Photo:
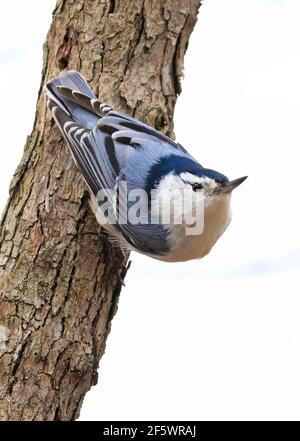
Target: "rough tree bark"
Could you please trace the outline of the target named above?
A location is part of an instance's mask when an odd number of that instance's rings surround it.
[[[116,248],[112,248],[105,235],[97,225],[89,207],[85,187],[72,161],[71,156],[48,112],[42,87],[46,80],[68,69],[77,69],[85,76],[101,99],[167,133],[172,134],[172,119],[176,98],[180,91],[180,81],[188,40],[196,21],[200,0],[59,0],[53,14],[53,19],[44,48],[44,63],[33,131],[27,140],[23,158],[12,180],[9,198],[0,227],[0,420],[72,420],[78,417],[83,398],[92,385],[96,384],[98,363],[103,353],[125,274],[128,257]]]

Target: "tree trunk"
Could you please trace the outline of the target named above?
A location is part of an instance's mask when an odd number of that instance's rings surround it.
[[[86,189],[74,165],[68,149],[55,126],[47,109],[42,87],[45,81],[65,70],[74,69],[81,72],[101,99],[122,111],[135,116],[168,134],[172,134],[172,119],[176,98],[179,93],[184,54],[196,19],[201,0],[59,0],[53,15],[53,19],[44,48],[44,63],[33,131],[26,143],[24,155],[11,183],[9,198],[0,227],[0,420],[73,420],[78,417],[83,398],[92,385],[96,384],[98,364],[103,352],[127,268],[128,256],[110,244],[90,211]],[[20,73],[20,103],[22,99],[22,77]]]

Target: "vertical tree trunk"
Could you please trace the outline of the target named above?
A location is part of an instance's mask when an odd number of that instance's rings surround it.
[[[45,81],[64,70],[76,69],[85,76],[101,99],[123,111],[135,116],[168,133],[172,133],[172,119],[176,98],[179,93],[184,54],[196,19],[201,0],[58,0],[44,48],[44,64],[34,127],[25,147],[24,155],[11,183],[9,199],[0,227],[0,420],[72,420],[78,417],[83,398],[92,385],[96,384],[98,363],[103,353],[125,274],[128,257],[117,248],[112,248],[90,212],[85,187],[74,165],[68,150],[48,112],[42,87]],[[20,104],[22,99],[22,76],[20,72]]]

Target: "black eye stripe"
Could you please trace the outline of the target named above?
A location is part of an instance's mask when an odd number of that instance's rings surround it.
[[[197,183],[197,182],[193,184],[192,183],[192,187],[193,191],[195,191],[203,189],[203,185],[201,183]]]

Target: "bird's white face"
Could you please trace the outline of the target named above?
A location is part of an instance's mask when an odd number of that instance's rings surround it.
[[[171,173],[165,176],[161,181],[158,187],[160,190],[165,189],[170,190],[175,188],[180,189],[192,189],[195,191],[201,188],[207,196],[212,196],[213,192],[221,186],[215,180],[208,177],[200,177],[192,174],[188,172],[183,172],[179,175]],[[198,188],[196,185],[193,189],[194,184],[198,184]]]
[[[186,172],[180,173],[180,178],[186,188],[191,187],[196,194],[200,194],[202,198],[204,198],[205,203],[205,207],[210,205],[211,202],[217,199],[220,200],[223,196],[228,197],[234,189],[240,185],[248,177],[246,176],[230,181],[224,177],[224,179],[216,180],[207,176],[200,177]]]
[[[223,185],[208,177],[200,177],[186,172],[184,172],[179,175],[171,173],[165,176],[161,181],[158,187],[159,193],[176,190],[183,195],[183,199],[187,195],[187,202],[182,203],[182,197],[173,198],[172,205],[174,212],[178,212],[183,209],[182,224],[173,224],[165,227],[170,232],[169,239],[170,247],[173,251],[163,260],[172,261],[183,261],[202,257],[207,254],[217,240],[227,227],[230,221],[230,202],[231,192],[219,192]]]
[[[192,189],[195,194],[195,203],[199,202],[203,203],[204,200],[204,206],[207,207],[211,202],[213,198],[219,195],[217,191],[222,186],[213,179],[206,176],[202,177],[197,176],[187,172],[183,172],[179,176],[184,185],[184,188],[187,190]]]
[[[244,181],[247,177],[243,177],[230,181],[223,176],[224,179],[217,180],[208,176],[198,176],[188,172],[183,172],[178,175],[174,173],[170,173],[163,177],[155,190],[160,194],[169,192],[174,194],[174,203],[176,206],[176,191],[184,195],[192,195],[190,205],[186,205],[188,211],[189,209],[202,206],[202,211],[211,205],[215,205],[215,202],[230,199],[231,192]]]
[[[152,211],[169,232],[169,244],[172,251],[165,260],[172,261],[180,261],[203,257],[212,247],[225,230],[229,224],[231,216],[230,203],[232,190],[242,183],[246,178],[240,178],[233,181],[228,181],[224,176],[224,180],[219,182],[214,179],[207,176],[200,177],[187,172],[183,172],[180,174],[170,173],[163,177],[155,189],[156,192],[152,200]],[[170,217],[163,215],[172,213]]]
[[[179,175],[172,173],[165,176],[160,182],[156,189],[158,198],[165,201],[164,204],[167,204],[166,199],[163,199],[163,195],[171,194],[171,199],[169,200],[171,207],[171,212],[176,213],[182,212],[183,225],[185,220],[193,213],[198,217],[203,219],[205,209],[210,206],[210,205],[215,198],[220,198],[218,191],[221,185],[214,180],[208,177],[200,177],[187,172],[184,172]]]

